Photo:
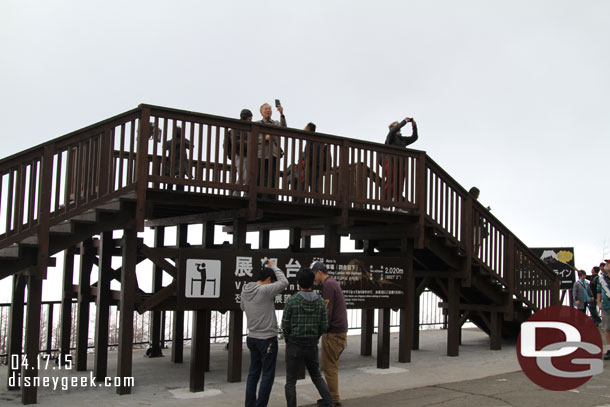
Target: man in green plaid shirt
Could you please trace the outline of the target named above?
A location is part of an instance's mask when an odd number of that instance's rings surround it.
[[[332,399],[326,383],[320,371],[318,360],[318,340],[328,327],[328,317],[325,302],[318,294],[312,291],[315,275],[309,268],[303,268],[298,272],[296,277],[299,285],[300,291],[287,299],[283,312],[282,327],[286,343],[286,378],[285,393],[288,407],[296,407],[296,385],[299,363],[303,360],[313,382],[322,398],[318,404],[322,406],[333,406]]]

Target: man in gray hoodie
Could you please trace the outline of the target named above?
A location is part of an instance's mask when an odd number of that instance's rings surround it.
[[[246,388],[245,407],[263,407],[267,406],[271,390],[273,386],[278,349],[278,325],[275,313],[275,297],[288,287],[288,281],[284,274],[272,261],[268,259],[267,266],[261,269],[257,277],[257,281],[244,285],[241,294],[241,309],[246,312],[248,334],[247,339],[247,346],[250,351],[251,359]],[[257,398],[257,387],[262,371],[262,378]]]

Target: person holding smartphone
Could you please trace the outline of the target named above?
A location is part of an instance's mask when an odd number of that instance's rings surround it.
[[[257,184],[262,187],[275,188],[277,184],[276,181],[276,173],[277,161],[281,156],[281,149],[279,145],[279,137],[261,133],[258,138],[258,150],[257,155],[258,159]],[[259,122],[265,124],[281,127],[287,127],[286,119],[283,112],[283,108],[279,100],[276,99],[276,107],[280,115],[280,121],[276,121],[271,118],[272,114],[271,104],[265,103],[260,107],[260,111],[262,118]],[[263,199],[276,199],[276,196],[271,194],[260,194],[259,197]]]
[[[275,312],[275,296],[287,288],[289,283],[283,271],[276,267],[273,261],[268,260],[266,266],[259,271],[255,281],[246,284],[242,287],[240,308],[245,312],[247,321],[247,346],[250,352],[251,360],[246,386],[245,407],[258,407],[267,406],[274,381],[278,349],[278,324]],[[257,389],[260,378],[260,385],[257,396]]]

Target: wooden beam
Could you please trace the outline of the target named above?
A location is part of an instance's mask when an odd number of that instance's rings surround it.
[[[140,249],[141,253],[147,257],[150,260],[158,267],[170,274],[174,279],[177,278],[177,270],[175,266],[170,263],[161,256],[160,256],[156,250],[147,246],[143,244]]]
[[[448,292],[449,306],[448,310],[447,351],[447,356],[458,356],[459,352],[460,332],[461,332],[459,303],[460,293],[460,279],[451,278],[448,282]]]
[[[64,253],[62,302],[61,305],[61,335],[60,356],[59,365],[65,364],[71,356],[71,336],[72,314],[73,283],[74,263],[74,249],[66,249]]]
[[[20,389],[18,378],[20,377],[20,369],[22,358],[23,329],[24,325],[23,322],[25,298],[25,294],[26,280],[25,276],[20,273],[13,276],[12,287],[12,295],[9,319],[8,352],[7,351],[8,364],[7,387],[10,390]],[[15,357],[19,362],[17,365],[12,364]]]
[[[152,317],[150,320],[150,347],[147,351],[147,357],[159,357],[163,356],[161,343],[162,329],[162,311],[156,310],[152,312]],[[162,288],[163,269],[154,263],[153,267],[152,290],[153,293],[158,293]],[[159,248],[164,246],[165,236],[165,227],[160,226],[154,228],[154,245],[155,249]],[[142,312],[140,306],[139,306],[137,311]]]
[[[171,362],[179,364],[183,363],[184,335],[184,311],[174,310],[174,317],[172,321],[172,339]],[[188,229],[188,225],[184,224],[180,224],[177,228],[177,247],[184,247],[187,245]]]
[[[141,314],[154,308],[173,295],[176,295],[176,282],[174,281],[167,286],[162,288],[147,298],[137,306],[138,312]]]
[[[229,338],[229,352],[227,376],[227,381],[231,383],[241,382],[242,356],[243,321],[243,312],[240,310],[229,310],[230,315]]]
[[[110,291],[111,277],[110,275],[112,270],[111,266],[112,258],[111,252],[113,248],[113,233],[111,231],[102,233],[98,251],[99,262],[98,267],[98,279],[96,301],[95,349],[94,362],[94,369],[96,381],[101,382],[107,377],[108,352],[108,343],[110,315],[110,304],[111,300]]]
[[[42,279],[35,276],[27,276],[27,284],[28,298],[27,303],[25,351],[24,356],[28,362],[28,367],[22,366],[21,376],[22,380],[29,380],[30,383],[34,383],[34,379],[38,376],[38,369],[40,334],[40,326],[42,295]],[[37,403],[37,392],[38,386],[21,386],[21,398],[24,405]]]
[[[198,214],[163,218],[146,221],[146,227],[171,226],[197,224],[201,224],[210,221],[227,221],[239,218],[243,218],[247,217],[247,209],[237,209],[239,210],[234,210],[210,212]]]
[[[372,356],[372,341],[374,329],[374,309],[361,309],[361,345],[360,356]]]
[[[401,254],[405,262],[405,273],[407,280],[407,285],[406,290],[407,298],[406,307],[400,309],[399,353],[398,360],[401,363],[407,363],[411,361],[411,352],[413,344],[413,327],[415,304],[414,305],[415,289],[415,280],[413,272],[413,263],[414,243],[413,239],[402,238],[401,243]]]
[[[391,310],[388,308],[378,309],[378,329],[377,352],[377,368],[386,369],[390,367],[390,316]]]
[[[136,281],[135,277],[136,271],[137,245],[137,232],[135,228],[124,229],[123,244],[123,262],[121,270],[121,288],[120,309],[119,332],[119,340],[117,356],[117,376],[121,381],[121,385],[116,388],[116,393],[122,395],[131,393],[131,388],[125,380],[128,377],[132,377],[133,339],[134,332],[133,321]]]
[[[210,330],[211,311],[207,310],[195,310],[192,323],[192,341],[190,361],[190,375],[189,390],[192,392],[199,392],[204,390],[205,378],[205,372],[209,367]]]
[[[77,319],[77,332],[75,360],[76,371],[87,371],[87,359],[89,334],[90,312],[90,303],[92,300],[90,292],[90,284],[94,253],[92,239],[88,239],[83,242],[80,252],[80,272],[78,296]]]

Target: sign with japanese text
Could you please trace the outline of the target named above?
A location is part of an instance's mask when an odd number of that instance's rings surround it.
[[[529,248],[535,254],[561,278],[561,284],[560,289],[565,290],[572,289],[576,279],[574,256],[574,247],[565,247],[561,248]]]
[[[195,309],[210,309],[225,310],[236,309],[240,307],[242,289],[245,284],[256,281],[257,272],[271,259],[284,273],[289,281],[288,289],[276,296],[276,308],[281,309],[289,296],[298,291],[296,275],[300,267],[307,267],[316,260],[326,263],[329,275],[339,282],[342,288],[348,308],[401,308],[406,302],[406,262],[401,258],[365,256],[358,253],[329,256],[322,254],[289,253],[268,251],[251,251],[244,253],[237,253],[233,251],[209,249],[182,249],[178,266],[178,308],[186,310]]]

